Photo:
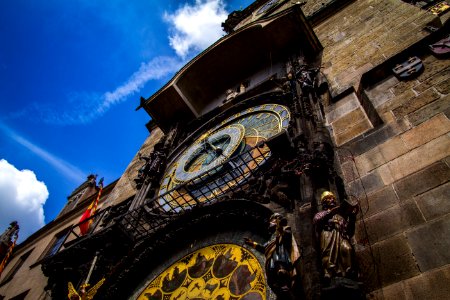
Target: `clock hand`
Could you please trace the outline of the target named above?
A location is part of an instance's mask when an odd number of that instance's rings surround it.
[[[211,150],[214,154],[215,154],[219,156],[223,154],[223,149],[222,149],[219,147],[217,147],[208,141],[206,139],[204,142],[204,148],[209,154]]]

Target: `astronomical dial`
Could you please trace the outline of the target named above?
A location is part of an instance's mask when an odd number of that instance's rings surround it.
[[[234,188],[245,180],[253,172],[267,160],[270,155],[270,150],[263,142],[269,139],[288,127],[290,114],[286,107],[276,104],[266,104],[247,109],[233,115],[214,127],[199,134],[198,138],[189,146],[170,164],[161,182],[159,204],[166,211],[178,211],[191,208],[197,204],[210,200]]]

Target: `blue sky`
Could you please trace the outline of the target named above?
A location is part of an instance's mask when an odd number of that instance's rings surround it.
[[[26,236],[54,218],[64,205],[69,194],[91,173],[104,177],[106,185],[120,176],[148,134],[144,125],[150,117],[142,110],[135,112],[140,96],[148,97],[170,79],[183,64],[222,35],[220,24],[231,11],[245,7],[253,1],[249,0],[136,1],[115,0],[103,1],[81,0],[65,1],[59,0],[33,1],[29,0],[3,1],[0,16],[0,230],[4,230],[10,221],[17,218],[22,225],[22,237]]]

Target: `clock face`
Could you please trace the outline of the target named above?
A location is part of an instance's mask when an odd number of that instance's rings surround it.
[[[247,109],[228,118],[216,126],[204,132],[171,163],[163,177],[159,193],[159,203],[163,210],[176,212],[193,207],[197,204],[207,201],[231,190],[243,182],[247,178],[270,157],[270,150],[264,142],[287,128],[290,118],[290,113],[286,107],[278,104],[266,104]]]

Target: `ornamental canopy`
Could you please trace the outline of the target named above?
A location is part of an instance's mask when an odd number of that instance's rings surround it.
[[[296,50],[300,50],[306,55],[313,55],[319,52],[322,48],[317,38],[299,6],[295,5],[288,9],[267,18],[260,19],[243,27],[231,34],[223,37],[184,66],[171,80],[152,96],[141,103],[146,111],[163,131],[167,131],[174,120],[190,121],[199,117],[215,108],[212,103],[223,95],[226,90],[240,83],[256,72],[272,65]]]

